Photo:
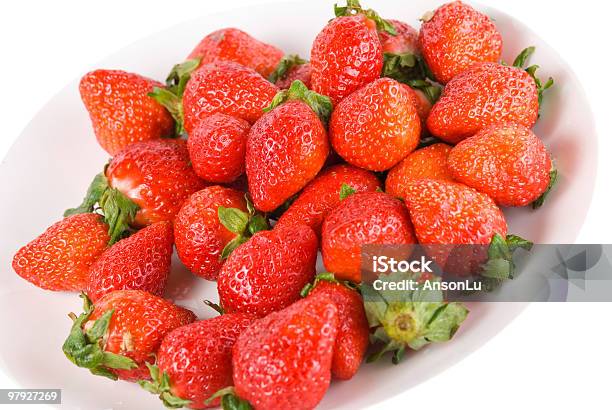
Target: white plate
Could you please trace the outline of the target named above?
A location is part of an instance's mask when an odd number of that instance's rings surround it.
[[[60,218],[64,209],[79,203],[93,175],[100,171],[107,157],[95,140],[88,117],[80,101],[76,80],[54,97],[31,122],[9,152],[0,169],[0,263],[3,273],[0,288],[0,367],[25,388],[61,388],[64,409],[142,409],[163,408],[158,399],[133,384],[104,380],[70,364],[60,350],[71,323],[65,314],[81,309],[77,295],[45,292],[25,282],[12,272],[10,265],[14,252]],[[536,212],[526,209],[514,209],[508,212],[510,231],[540,243],[573,243],[587,212],[594,185],[597,143],[589,104],[578,81],[567,64],[528,28],[501,12],[490,8],[476,6],[493,18],[504,37],[504,59],[509,62],[524,46],[535,45],[537,50],[533,60],[541,65],[540,76],[554,76],[557,85],[546,94],[543,114],[535,129],[555,156],[560,173],[560,183],[543,208]],[[196,19],[151,36],[127,47],[98,64],[96,68],[117,68],[136,72],[162,80],[171,66],[182,60],[201,38],[212,30],[228,26],[240,27],[258,38],[277,45],[287,52],[307,56],[313,38],[332,16],[333,1],[325,2],[306,1],[256,6]],[[451,366],[485,343],[515,317],[525,305],[518,303],[495,303],[473,307],[468,319],[451,343],[430,347],[408,356],[402,364],[393,367],[387,359],[375,364],[365,364],[355,378],[347,382],[334,382],[320,407],[354,409],[381,401],[410,388]],[[215,284],[192,277],[175,259],[172,283],[168,296],[193,309],[203,318],[212,316],[212,312],[203,306],[201,299],[216,299]],[[426,11],[434,8],[441,3],[427,0],[400,2],[377,0],[376,7],[382,16],[406,21],[418,27],[417,19]]]

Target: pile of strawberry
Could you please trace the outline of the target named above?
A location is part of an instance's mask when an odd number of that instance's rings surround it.
[[[313,41],[310,63],[257,40],[236,28],[221,29],[206,36],[184,62],[175,66],[164,84],[124,71],[97,70],[84,75],[79,86],[99,143],[113,158],[94,179],[82,204],[17,252],[12,267],[22,277],[40,288],[58,291],[82,291],[84,313],[71,316],[74,322],[62,350],[71,361],[97,375],[137,382],[170,407],[204,408],[221,404],[225,409],[311,409],[319,403],[333,378],[347,380],[357,372],[369,348],[372,360],[390,351],[396,364],[407,350],[450,339],[468,313],[462,304],[407,295],[404,302],[391,302],[361,281],[361,249],[365,244],[483,245],[486,252],[469,260],[482,276],[501,280],[512,275],[511,251],[531,244],[508,233],[502,207],[540,206],[556,177],[548,151],[531,129],[537,120],[543,91],[553,84],[535,78],[536,65],[523,69],[534,48],[526,48],[511,66],[500,61],[503,40],[490,18],[457,0],[423,16],[420,33],[402,21],[384,19],[355,0],[348,0]],[[199,321],[192,312],[163,298],[174,246],[182,263],[195,275],[217,283],[219,317]],[[329,273],[315,273],[318,250]]]

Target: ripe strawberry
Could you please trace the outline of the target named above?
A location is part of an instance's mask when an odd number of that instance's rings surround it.
[[[108,227],[101,216],[91,213],[86,213],[68,217],[57,222],[50,227],[42,234],[20,249],[13,257],[12,266],[17,274],[31,283],[43,289],[59,291],[60,290],[75,291],[84,289],[90,267],[105,250],[109,242]]]
[[[257,232],[253,237],[233,251],[221,269],[218,279],[218,291],[222,308],[228,313],[239,312],[249,313],[261,317],[286,307],[300,298],[301,289],[314,278],[318,246],[316,235],[309,227],[302,225],[283,227],[269,231]]]
[[[367,192],[350,195],[328,214],[323,223],[321,243],[323,262],[327,270],[334,273],[337,278],[357,283],[361,282],[361,254],[363,245],[377,244],[398,245],[415,244],[416,240],[408,211],[401,201],[381,192]]]
[[[247,240],[254,231],[268,228],[264,219],[260,216],[256,216],[246,202],[244,193],[233,189],[219,186],[210,186],[193,194],[183,205],[176,218],[174,228],[176,249],[179,257],[188,269],[195,274],[208,280],[216,280],[225,258],[239,245]]]
[[[381,18],[372,10],[364,10],[357,0],[347,0],[347,7],[335,7],[336,18],[329,22],[317,36],[313,42],[311,52],[312,88],[315,92],[330,97],[334,105],[356,90],[380,77],[383,65],[383,53],[377,30],[386,31],[393,35],[396,31],[391,24]]]
[[[367,85],[345,98],[334,110],[330,122],[330,140],[334,150],[348,162],[353,165],[370,170],[377,171],[387,170],[404,158],[417,147],[421,130],[420,122],[413,98],[405,86],[396,81],[389,78],[381,78]]]
[[[233,408],[248,408],[248,402],[255,409],[314,409],[323,397],[330,384],[330,371],[339,318],[335,304],[324,295],[302,299],[281,311],[272,313],[266,317],[258,320],[240,334],[234,346],[232,359],[234,388],[225,389],[217,393],[216,396],[224,395],[221,403],[231,402],[245,406]]]
[[[174,122],[170,114],[161,105],[148,95],[156,86],[162,86],[158,82],[138,75],[117,70],[97,70],[84,75],[80,82],[79,89],[84,104],[90,116],[96,137],[102,148],[112,155],[134,142],[155,139],[166,136],[172,136],[174,132]]]
[[[311,88],[311,66],[309,62],[301,58],[297,55],[288,55],[281,60],[273,73],[269,76],[269,80],[281,89],[288,89],[295,80],[300,80],[307,88]]]
[[[118,290],[105,295],[93,305],[84,294],[84,313],[77,317],[71,314],[74,323],[62,348],[68,359],[78,366],[89,369],[92,374],[107,377],[114,380],[119,379],[133,381],[150,378],[146,363],[151,362],[164,336],[172,330],[195,321],[195,316],[191,311],[175,305],[166,300],[141,290]]]
[[[276,86],[251,69],[232,62],[217,62],[204,65],[193,72],[182,97],[182,109],[184,121],[184,126],[187,132],[191,133],[199,121],[215,113],[219,112],[246,120],[250,123],[254,123],[263,113],[263,109],[269,105],[278,90]]]
[[[194,170],[198,176],[207,181],[215,183],[230,183],[237,179],[244,171],[245,154],[247,137],[250,127],[249,123],[241,119],[219,113],[205,118],[198,123],[190,134],[187,144],[192,165]]]
[[[186,143],[181,140],[152,140],[131,144],[114,157],[107,166],[104,174],[97,175],[90,186],[83,202],[79,207],[67,210],[65,215],[87,212],[91,212],[94,208],[101,209],[109,226],[111,242],[118,240],[131,225],[140,227],[163,221],[172,221],[184,201],[194,192],[204,187],[205,183],[197,177],[190,164]]]
[[[331,369],[332,376],[337,379],[346,380],[350,379],[355,375],[363,360],[369,344],[369,327],[364,308],[363,301],[359,293],[354,289],[349,288],[346,284],[338,282],[332,273],[321,273],[315,279],[313,285],[307,285],[303,292],[308,294],[308,298],[324,295],[330,299],[336,306],[338,311],[338,328],[336,340],[334,347]]]
[[[325,127],[320,117],[325,121],[331,110],[331,104],[328,98],[317,94],[309,90],[300,81],[295,81],[289,90],[280,92],[274,99],[268,111],[253,126],[249,132],[246,153],[246,171],[250,193],[256,208],[263,211],[272,211],[281,205],[290,197],[298,192],[317,175],[324,164],[329,151],[329,147]]]
[[[389,171],[385,184],[385,191],[389,194],[404,199],[406,198],[406,191],[408,186],[412,181],[425,178],[453,181],[450,171],[448,170],[447,163],[448,156],[451,150],[451,146],[442,143],[438,143],[417,150],[413,152]]]
[[[422,134],[427,131],[426,126],[426,122],[430,112],[433,105],[426,91],[419,89],[410,87],[406,85],[403,85],[405,90],[409,92],[410,95],[417,112],[418,116],[420,120]],[[434,99],[438,99],[435,96]],[[428,85],[428,89],[430,88]]]
[[[139,384],[146,390],[158,395],[166,407],[175,408],[186,406],[193,409],[200,409],[219,406],[219,398],[205,403],[214,393],[223,388],[232,385],[232,349],[238,336],[254,321],[251,315],[239,314],[225,314],[211,319],[198,321],[175,329],[165,336],[157,353],[157,364],[149,366],[152,381],[140,381]]]
[[[406,23],[398,20],[388,19],[387,22],[391,24],[395,30],[395,36],[385,31],[379,32],[379,37],[383,53],[402,54],[408,53],[413,54],[420,54],[420,47],[418,38],[419,34],[415,29]]]
[[[551,161],[550,156],[541,140],[529,129],[517,124],[509,123],[505,124],[494,124],[484,128],[475,135],[459,143],[450,153],[448,160],[449,169],[454,179],[488,195],[501,206],[523,206],[533,202],[545,192],[550,182]]]
[[[281,216],[275,227],[304,224],[310,226],[319,236],[324,217],[341,201],[341,195],[343,184],[349,187],[355,192],[361,192],[374,191],[380,187],[380,182],[373,173],[345,164],[330,167],[322,172],[304,188],[297,198]]]
[[[446,86],[440,98],[433,107],[427,120],[427,127],[433,135],[453,144],[473,135],[485,126],[500,122],[515,122],[530,128],[536,123],[543,92],[554,84],[551,78],[543,85],[535,75],[536,65],[521,69],[534,50],[532,46],[519,54],[512,67],[495,63],[477,63],[451,80]]]
[[[498,62],[501,56],[502,48],[502,39],[501,35],[489,17],[475,10],[470,6],[459,1],[455,1],[439,7],[435,12],[426,14],[423,18],[423,23],[419,35],[419,39],[423,55],[436,80],[444,85],[475,63],[484,62]]]
[[[146,291],[158,296],[163,296],[170,269],[173,243],[172,224],[168,222],[159,222],[142,229],[131,236],[121,240],[105,251],[90,268],[86,288],[87,295],[94,303],[104,295],[116,290],[129,289]]]
[[[231,61],[253,69],[263,76],[266,77],[273,72],[283,56],[283,52],[276,47],[260,41],[243,31],[235,28],[225,28],[213,32],[204,37],[190,54],[187,59],[201,59],[201,64],[207,64],[219,61]]]

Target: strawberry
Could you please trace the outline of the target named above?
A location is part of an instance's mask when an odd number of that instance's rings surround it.
[[[172,221],[184,201],[194,192],[204,187],[204,182],[198,178],[190,164],[186,143],[181,140],[152,140],[131,144],[114,157],[107,166],[104,174],[97,175],[90,186],[83,202],[79,207],[67,210],[64,215],[87,212],[97,209],[101,210],[109,227],[109,233],[113,243],[120,238],[131,225],[140,227],[163,221]]]
[[[117,70],[97,70],[84,75],[80,82],[79,89],[82,100],[90,116],[96,137],[101,147],[113,156],[127,146],[135,142],[154,139],[167,136],[172,136],[174,132],[174,122],[171,116],[161,105],[148,95],[156,86],[162,86],[158,82],[135,74]]]
[[[230,183],[237,179],[244,171],[245,154],[247,137],[250,127],[249,123],[241,119],[219,113],[217,113],[198,122],[189,137],[187,144],[193,169],[200,178],[213,183]]]
[[[306,287],[302,293],[312,297],[320,295],[325,295],[335,304],[338,311],[338,328],[336,341],[334,347],[331,369],[332,376],[337,379],[346,380],[351,379],[356,373],[362,362],[369,344],[369,327],[364,308],[363,301],[359,293],[353,288],[336,280],[332,273],[323,273],[316,276],[313,284]]]
[[[309,62],[301,58],[297,55],[288,55],[283,58],[278,65],[273,73],[269,76],[269,80],[281,89],[288,89],[295,80],[300,80],[307,88],[311,88],[311,66]]]
[[[164,336],[172,330],[195,321],[195,316],[191,311],[175,305],[168,301],[141,290],[118,290],[105,295],[93,305],[83,293],[84,311],[80,316],[70,315],[74,322],[69,335],[62,348],[68,359],[78,366],[89,369],[92,374],[107,377],[114,380],[119,379],[133,381],[149,378],[149,372],[145,363],[152,361],[157,350]]]
[[[522,67],[534,50],[531,46],[518,55],[513,67],[495,63],[477,63],[451,80],[446,86],[440,98],[433,107],[427,120],[427,127],[433,135],[451,144],[455,144],[468,137],[472,136],[485,126],[500,122],[515,122],[529,128],[534,125],[538,117],[538,112],[544,90],[554,85],[551,78],[543,86],[535,74],[536,66],[531,66],[523,71]]]
[[[200,120],[218,112],[233,116],[253,123],[263,115],[263,109],[269,105],[278,90],[276,86],[265,79],[255,71],[251,69],[232,62],[218,62],[203,65],[191,74],[191,78],[187,84],[182,97],[182,113],[184,120],[184,127],[188,133],[191,133]]]
[[[405,86],[390,78],[381,78],[361,88],[344,99],[333,111],[330,123],[330,140],[334,150],[348,162],[353,165],[370,170],[377,171],[387,170],[404,158],[417,147],[421,130],[420,122],[413,98]]]
[[[406,23],[398,20],[388,19],[387,22],[391,24],[395,30],[395,36],[385,31],[382,31],[378,33],[383,53],[402,54],[406,53],[415,54],[420,54],[420,47],[418,38],[419,34],[415,29]]]
[[[116,290],[129,289],[146,291],[158,296],[163,296],[170,269],[173,243],[172,224],[165,221],[153,224],[118,242],[104,252],[90,268],[86,286],[86,292],[88,296],[94,303],[104,295]]]
[[[347,0],[347,7],[335,7],[336,18],[329,22],[325,28],[318,34],[312,45],[311,51],[312,89],[316,92],[329,97],[335,105],[354,91],[380,77],[383,65],[383,53],[377,30],[386,31],[394,36],[395,30],[391,24],[383,19],[373,10],[364,10],[357,0]]]
[[[308,226],[299,225],[283,227],[269,231],[259,231],[253,237],[233,251],[221,269],[218,279],[218,291],[222,308],[228,313],[239,312],[249,313],[261,317],[286,307],[300,298],[300,292],[307,283],[311,282],[315,274],[318,243],[315,233]]]
[[[327,270],[335,273],[337,278],[357,283],[361,282],[361,258],[362,246],[373,244],[404,245],[415,244],[416,240],[408,211],[401,201],[381,192],[365,192],[350,195],[328,214],[323,223],[321,243],[323,262]]]
[[[236,28],[225,28],[213,32],[204,37],[190,54],[187,59],[201,59],[201,64],[207,64],[219,61],[231,61],[252,69],[256,71],[263,76],[266,77],[274,71],[283,56],[283,52],[276,47],[260,41],[243,31]]]
[[[272,313],[266,317],[258,320],[240,334],[234,346],[232,359],[234,388],[227,388],[218,392],[215,397],[223,396],[221,401],[224,408],[285,409],[314,409],[323,397],[329,386],[333,349],[339,323],[338,310],[333,302],[323,295],[302,299],[281,311]]]
[[[421,132],[422,134],[426,132],[426,121],[429,114],[433,105],[431,101],[437,99],[437,96],[429,96],[426,91],[432,87],[428,85],[425,91],[421,89],[410,87],[404,84],[404,89],[409,93],[413,103],[416,109],[421,125]]]
[[[438,143],[414,151],[389,171],[385,184],[385,190],[388,194],[405,199],[406,197],[405,193],[410,182],[419,179],[427,178],[430,179],[437,179],[449,181],[454,181],[447,166],[447,159],[452,147],[442,143]]]
[[[424,58],[435,78],[440,83],[445,84],[475,63],[486,62],[498,62],[501,56],[502,48],[502,39],[501,35],[489,17],[475,10],[470,6],[459,1],[454,1],[438,8],[435,12],[426,14],[422,19],[423,23],[419,35],[420,45]]]
[[[179,257],[188,269],[195,274],[208,280],[216,280],[225,258],[239,245],[247,240],[252,233],[267,227],[265,220],[260,216],[255,216],[254,211],[249,209],[245,196],[242,192],[229,188],[218,186],[210,186],[193,194],[183,205],[175,220],[174,228],[176,249]]]
[[[310,226],[320,237],[321,226],[325,217],[341,200],[340,194],[344,184],[355,192],[361,192],[374,191],[380,187],[380,183],[373,173],[345,164],[330,167],[322,172],[302,190],[297,198],[281,216],[275,227],[303,224]]]
[[[267,111],[252,127],[248,135],[246,155],[246,171],[250,193],[256,208],[263,211],[272,211],[298,192],[317,175],[324,164],[329,151],[326,129],[321,119],[326,120],[331,110],[331,104],[328,98],[317,94],[307,89],[304,84],[296,80],[288,90],[279,92]]]
[[[86,213],[68,217],[57,222],[35,239],[20,249],[13,257],[12,266],[17,274],[31,283],[43,289],[59,291],[60,290],[75,291],[83,289],[87,280],[89,268],[105,250],[109,242],[108,227],[101,216],[91,213]]]
[[[238,336],[254,321],[251,315],[239,314],[225,314],[211,319],[198,321],[175,329],[165,336],[157,353],[157,364],[149,366],[151,381],[142,380],[138,383],[146,390],[158,395],[166,407],[175,408],[186,406],[193,409],[200,409],[219,406],[219,400],[215,399],[208,403],[205,402],[217,391],[232,384],[232,349]]]
[[[542,141],[530,130],[518,124],[506,123],[508,124],[494,124],[484,128],[475,135],[461,142],[451,150],[448,159],[448,165],[451,175],[458,181],[487,194],[501,206],[523,206],[533,202],[546,191],[550,181],[551,159]]]

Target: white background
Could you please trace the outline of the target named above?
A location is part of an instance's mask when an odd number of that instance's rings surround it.
[[[610,409],[610,370],[612,366],[612,304],[590,303],[560,304],[533,304],[500,334],[462,362],[425,383],[376,407],[380,409],[408,408],[417,409],[431,408],[508,409],[540,407],[562,409],[569,408]],[[263,2],[255,0],[209,1],[128,1],[124,0],[82,1],[25,1],[0,3],[0,87],[0,159],[4,155],[30,119],[58,90],[109,54],[147,35],[202,14]],[[572,2],[521,0],[481,0],[521,20],[558,51],[574,70],[583,83],[596,117],[599,136],[599,166],[596,190],[588,217],[577,242],[586,243],[610,243],[612,196],[609,192],[612,162],[606,154],[612,152],[611,107],[608,100],[612,96],[609,43],[612,33],[609,17],[611,9],[607,2],[591,0]],[[0,372],[0,388],[19,387]],[[398,1],[398,6],[408,7],[409,1]],[[18,410],[35,406],[13,406]],[[0,323],[0,337],[11,337],[2,333]],[[366,3],[375,7],[375,0]]]

